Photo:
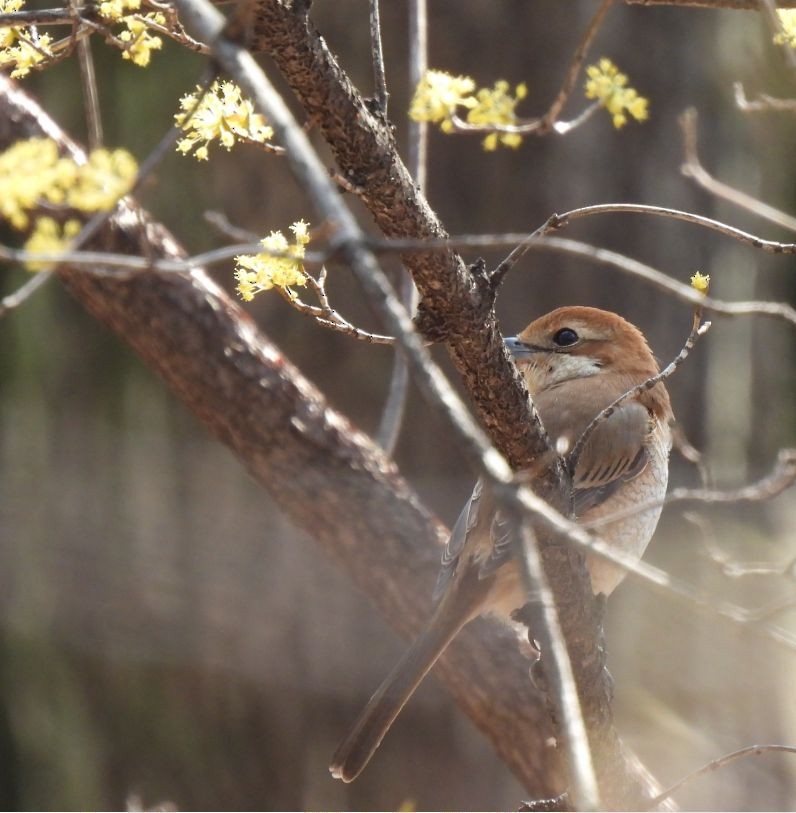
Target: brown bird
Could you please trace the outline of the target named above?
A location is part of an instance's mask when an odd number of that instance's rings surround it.
[[[456,523],[446,546],[434,595],[435,607],[426,627],[369,701],[350,733],[335,752],[329,769],[333,776],[349,783],[363,770],[407,700],[460,629],[479,614],[492,613],[507,618],[529,600],[514,558],[511,528],[479,481]],[[589,307],[563,307],[541,317],[506,342],[526,382],[545,427],[559,455],[571,451],[590,422],[612,401],[656,374],[659,368],[641,331],[616,314]],[[664,496],[667,486],[673,415],[668,394],[662,382],[624,402],[611,416],[597,424],[580,451],[574,472],[572,502],[576,519],[585,523]],[[640,559],[656,527],[661,508],[652,508],[602,526],[601,537],[617,548]],[[624,571],[596,557],[586,557],[594,592],[609,595],[624,576]]]

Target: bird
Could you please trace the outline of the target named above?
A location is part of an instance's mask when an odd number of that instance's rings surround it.
[[[457,633],[472,619],[487,613],[508,619],[528,601],[527,591],[515,559],[513,526],[497,507],[488,488],[480,479],[457,519],[444,551],[433,597],[434,609],[422,632],[377,690],[331,759],[330,771],[334,777],[350,783],[362,772],[405,703]],[[537,318],[517,335],[503,340],[526,384],[553,447],[566,460],[593,419],[618,398],[657,374],[659,367],[642,332],[618,314],[587,306],[566,306]],[[622,517],[599,528],[605,542],[629,555],[640,559],[654,532],[661,512],[661,505],[628,515],[628,508],[664,498],[668,480],[668,464],[674,418],[668,393],[662,381],[629,397],[595,425],[579,448],[572,478],[571,506],[574,518],[583,524],[622,512]],[[610,595],[626,573],[622,569],[593,555],[585,557],[594,594]]]

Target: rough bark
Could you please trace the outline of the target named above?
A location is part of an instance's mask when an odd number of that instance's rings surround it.
[[[253,5],[250,48],[269,53],[306,111],[309,121],[318,126],[330,147],[340,171],[370,211],[384,236],[442,240],[448,235],[402,163],[390,125],[372,112],[302,9],[276,0],[263,0]],[[492,309],[494,293],[481,275],[470,271],[456,251],[413,252],[402,257],[422,296],[417,323],[430,338],[444,341],[489,436],[515,469],[524,468],[547,448],[530,410],[527,393],[505,351]]]

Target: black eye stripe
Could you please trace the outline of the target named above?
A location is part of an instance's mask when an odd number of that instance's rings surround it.
[[[553,341],[557,346],[564,347],[573,345],[579,340],[579,336],[573,329],[565,327],[558,330],[553,336]]]

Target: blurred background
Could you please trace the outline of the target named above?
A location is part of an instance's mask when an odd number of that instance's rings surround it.
[[[348,787],[331,779],[325,766],[338,739],[402,650],[401,642],[308,538],[290,526],[227,450],[214,442],[127,348],[91,320],[55,283],[0,324],[0,806],[25,809],[118,808],[169,804],[179,809],[512,809],[526,794],[432,678],[412,700],[362,779]],[[610,57],[650,101],[650,120],[615,131],[604,112],[566,137],[528,138],[519,149],[483,153],[479,137],[431,135],[429,200],[451,233],[530,231],[555,211],[619,200],[671,206],[713,216],[772,239],[792,240],[794,235],[715,200],[681,175],[682,145],[676,117],[689,105],[698,108],[701,159],[719,178],[787,211],[794,212],[793,118],[786,114],[742,114],[734,106],[732,84],[742,80],[748,92],[793,97],[795,87],[760,15],[744,12],[618,6],[612,9],[590,55]],[[719,754],[753,743],[796,743],[796,655],[718,624],[627,581],[611,599],[607,628],[619,728],[664,785]],[[677,417],[722,487],[740,485],[768,471],[780,447],[796,443],[793,329],[770,318],[720,319],[669,384]],[[529,85],[520,115],[540,115],[553,98],[597,0],[430,0],[430,65],[490,85],[498,78]],[[166,159],[140,199],[193,254],[227,242],[202,220],[205,210],[223,210],[233,223],[262,234],[314,216],[283,160],[243,146],[228,154],[213,147],[209,164],[175,154]],[[577,222],[564,234],[636,257],[685,282],[697,269],[710,274],[716,298],[795,301],[794,259],[764,254],[697,227],[660,219],[613,215]],[[588,304],[617,311],[641,327],[663,362],[677,354],[691,324],[690,307],[618,272],[571,257],[534,252],[508,278],[498,304],[504,333],[513,334],[530,319],[562,304]],[[273,296],[263,295],[249,306],[265,333],[327,394],[332,404],[368,432],[377,428],[392,365],[392,352],[323,331]],[[94,45],[108,146],[125,146],[142,160],[169,125],[180,95],[194,89],[204,62],[168,42],[144,71],[99,41]],[[396,457],[405,476],[444,522],[452,523],[473,482],[448,429],[413,390]],[[698,530],[671,507],[648,552],[648,559],[716,595],[756,607],[796,589],[785,577],[728,578],[703,554]],[[796,808],[796,762],[792,756],[762,755],[701,779],[678,797],[687,808],[739,810]],[[785,564],[796,555],[796,491],[765,505],[704,510],[724,551],[734,559]],[[366,0],[315,0],[311,15],[359,89],[372,93]],[[407,102],[407,4],[382,4],[390,115],[405,146]],[[85,139],[77,65],[71,60],[23,82],[70,134]],[[378,327],[343,268],[329,282],[334,303],[359,325]],[[674,457],[672,485],[695,485],[694,469]],[[25,272],[4,267],[0,281],[4,295],[24,282]],[[587,104],[579,88],[564,113],[571,118]],[[216,280],[232,291],[232,266],[213,269]],[[776,619],[793,629],[794,612]]]

